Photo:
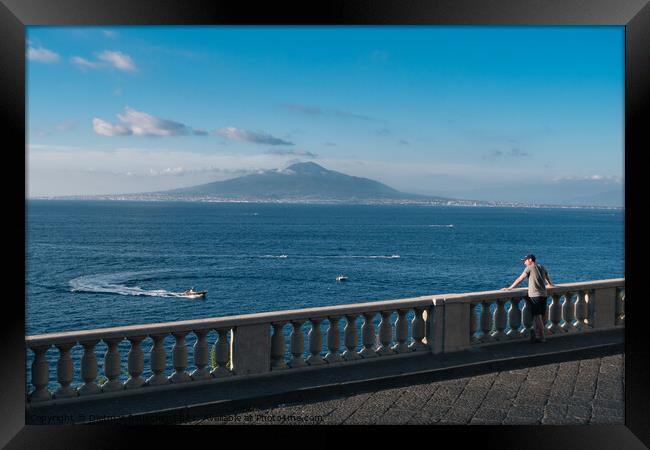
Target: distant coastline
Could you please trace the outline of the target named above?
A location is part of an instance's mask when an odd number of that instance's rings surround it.
[[[292,204],[337,205],[405,205],[471,207],[496,207],[529,208],[578,209],[625,210],[625,206],[591,205],[569,205],[500,201],[485,201],[456,199],[452,200],[368,199],[351,199],[303,198],[299,197],[275,199],[263,198],[234,198],[204,195],[196,196],[178,196],[148,193],[145,194],[75,195],[69,196],[39,196],[27,197],[26,200],[75,200],[98,201],[123,201],[146,202],[191,202],[214,203],[240,203],[263,204]]]

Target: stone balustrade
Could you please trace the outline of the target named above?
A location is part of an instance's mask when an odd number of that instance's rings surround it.
[[[428,296],[405,299],[224,317],[38,335],[25,337],[26,347],[33,352],[29,404],[43,404],[122,395],[223,381],[227,378],[324,368],[344,364],[353,364],[378,358],[399,358],[422,354],[460,351],[471,346],[493,344],[524,338],[530,333],[532,318],[525,304],[526,289]],[[550,289],[546,327],[550,336],[568,333],[585,332],[624,326],[624,278],[562,285]],[[46,357],[47,351],[57,351],[59,356],[55,368],[58,386],[53,392],[49,389],[51,368]],[[78,376],[84,382],[73,387],[75,368],[71,356],[72,347],[83,347]],[[97,345],[105,346],[102,375],[98,369]],[[149,376],[145,378],[145,353],[142,348],[143,342],[148,342]],[[170,368],[164,340],[173,338]],[[192,362],[195,369],[190,372],[188,336],[193,337]],[[125,368],[122,363],[126,342],[129,348]]]
[[[444,304],[444,323],[455,323],[459,325],[445,328],[444,345],[445,352],[462,350],[474,346],[491,344],[529,337],[532,330],[533,321],[531,312],[526,302],[527,288],[507,291],[496,291],[460,294],[442,296]],[[561,284],[548,289],[547,308],[544,315],[546,338],[571,333],[604,330],[624,325],[624,314],[625,282],[623,278],[582,283]]]

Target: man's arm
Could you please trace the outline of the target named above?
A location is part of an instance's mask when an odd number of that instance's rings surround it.
[[[527,278],[527,275],[525,271],[513,282],[513,283],[510,287],[506,288],[502,288],[501,290],[511,290],[513,289],[520,284],[523,280]]]

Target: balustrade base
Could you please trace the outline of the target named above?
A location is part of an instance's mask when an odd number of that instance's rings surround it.
[[[185,372],[174,372],[169,378],[169,380],[173,383],[181,383],[188,382],[192,380],[190,376],[190,375]]]
[[[410,351],[411,351],[409,347],[406,343],[399,343],[394,345],[391,349],[394,353],[406,353]]]
[[[546,326],[545,325],[545,329],[551,333],[553,334],[557,334],[562,333],[565,331],[560,325],[554,324],[550,324]]]
[[[341,362],[345,361],[344,360],[341,355],[340,355],[333,353],[329,353],[325,356],[324,360],[331,364]]]
[[[109,392],[120,391],[124,389],[124,386],[118,381],[108,381],[101,385],[101,388],[102,392]]]
[[[40,389],[42,390],[33,391],[28,397],[29,401],[32,402],[36,402],[47,401],[52,399],[52,394],[48,391],[45,389]]]
[[[146,380],[145,384],[149,386],[156,386],[165,385],[170,383],[169,379],[164,375],[162,374],[154,374]]]
[[[91,395],[98,394],[102,392],[100,387],[97,384],[93,383],[86,383],[78,388],[77,391],[80,396],[87,395]]]
[[[290,368],[296,368],[308,366],[304,359],[300,358],[293,358],[288,364]]]
[[[375,351],[377,355],[382,356],[386,356],[391,355],[396,353],[390,348],[391,347],[381,345],[383,346],[379,346]]]
[[[421,342],[415,341],[408,346],[408,348],[410,352],[414,352],[429,351],[430,349],[429,347]]]
[[[322,365],[327,364],[327,362],[320,356],[316,356],[312,355],[306,360],[307,364],[311,366]]]
[[[209,379],[213,378],[209,370],[205,368],[201,368],[203,369],[197,369],[193,371],[190,375],[191,379],[194,380],[202,380]]]
[[[342,355],[345,361],[352,361],[361,359],[361,356],[356,351],[346,350]]]
[[[490,343],[495,341],[495,339],[490,335],[486,334],[479,336],[479,342],[482,343]]]
[[[520,337],[521,337],[520,334],[519,330],[515,329],[510,329],[504,333],[508,339],[516,339]]]
[[[493,341],[501,341],[506,339],[507,337],[505,332],[501,331],[496,331],[490,334],[490,340]]]
[[[362,358],[366,359],[373,358],[377,358],[379,355],[371,348],[366,348],[368,347],[364,348],[358,353]]]
[[[212,378],[221,378],[233,376],[233,373],[229,370],[224,367],[217,367],[210,372]]]
[[[129,378],[124,384],[124,388],[127,389],[132,389],[139,388],[143,386],[145,382],[142,378],[138,377],[136,378]]]

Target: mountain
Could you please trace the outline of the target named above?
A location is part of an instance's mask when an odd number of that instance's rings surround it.
[[[235,199],[278,200],[330,200],[335,201],[376,200],[380,201],[387,200],[423,201],[430,200],[442,201],[447,199],[440,197],[431,197],[400,192],[375,180],[347,175],[339,172],[327,169],[313,162],[294,163],[284,170],[270,170],[223,181],[214,182],[191,187],[171,190],[158,193],[176,196],[210,196]]]

